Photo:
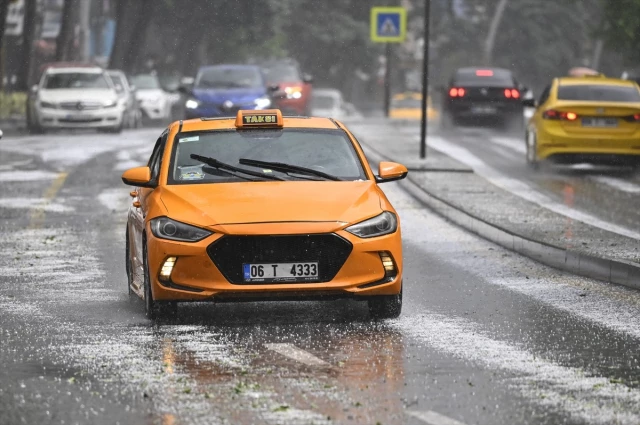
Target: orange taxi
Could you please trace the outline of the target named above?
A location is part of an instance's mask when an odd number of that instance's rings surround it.
[[[175,311],[178,301],[292,300],[350,298],[367,301],[371,318],[391,318],[400,315],[402,303],[402,251],[399,217],[378,184],[404,178],[408,174],[404,165],[388,162],[380,163],[377,175],[371,170],[360,146],[352,134],[340,122],[326,118],[283,118],[279,110],[239,111],[236,118],[204,118],[172,123],[157,140],[147,166],[126,170],[122,176],[123,183],[134,186],[126,231],[126,263],[129,292],[144,298],[147,317],[153,318],[168,311]]]

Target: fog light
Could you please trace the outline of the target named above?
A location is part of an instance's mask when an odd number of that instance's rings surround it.
[[[382,264],[385,270],[385,277],[392,277],[397,274],[397,270],[395,264],[391,255],[388,251],[380,251],[379,254]]]
[[[166,281],[170,280],[170,278],[171,274],[176,262],[177,258],[175,257],[168,257],[163,264],[160,273],[160,279]]]

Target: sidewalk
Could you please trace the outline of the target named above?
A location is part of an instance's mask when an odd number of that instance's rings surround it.
[[[551,266],[584,276],[640,289],[640,241],[585,224],[544,208],[497,187],[475,174],[465,165],[434,149],[427,149],[427,160],[419,160],[419,144],[415,137],[404,136],[397,126],[406,125],[378,119],[347,123],[363,146],[369,159],[374,161],[387,160],[403,163],[410,171],[407,179],[400,183],[403,187],[430,208],[470,231],[507,248]]]

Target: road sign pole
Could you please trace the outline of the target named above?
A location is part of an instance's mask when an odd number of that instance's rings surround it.
[[[391,62],[392,64],[391,55],[391,43],[386,43],[385,50],[386,50],[385,55],[386,60],[385,67],[384,92],[384,109],[385,117],[389,117],[390,104],[391,90]]]
[[[427,153],[427,138],[428,122],[427,109],[428,95],[429,73],[429,45],[430,23],[430,0],[425,0],[424,29],[423,71],[422,92],[421,109],[422,107],[421,124],[420,149],[420,158],[425,160]]]

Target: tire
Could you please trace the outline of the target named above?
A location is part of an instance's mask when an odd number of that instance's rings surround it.
[[[527,131],[525,135],[526,154],[526,158],[527,166],[534,171],[538,171],[540,167],[540,162],[537,158],[537,138],[535,134]]]
[[[395,295],[375,296],[370,297],[367,301],[368,303],[369,314],[371,318],[375,320],[390,319],[396,318],[400,316],[402,308],[402,288],[400,293]]]
[[[147,318],[154,321],[157,317],[157,308],[153,299],[153,297],[149,272],[147,246],[146,238],[143,238],[143,261],[144,283],[143,282],[144,295],[145,313]]]
[[[131,263],[130,248],[130,242],[128,225],[127,224],[126,232],[125,263],[126,272],[127,276],[127,280],[128,294],[131,299],[136,295],[132,288],[133,280],[133,268]]]

